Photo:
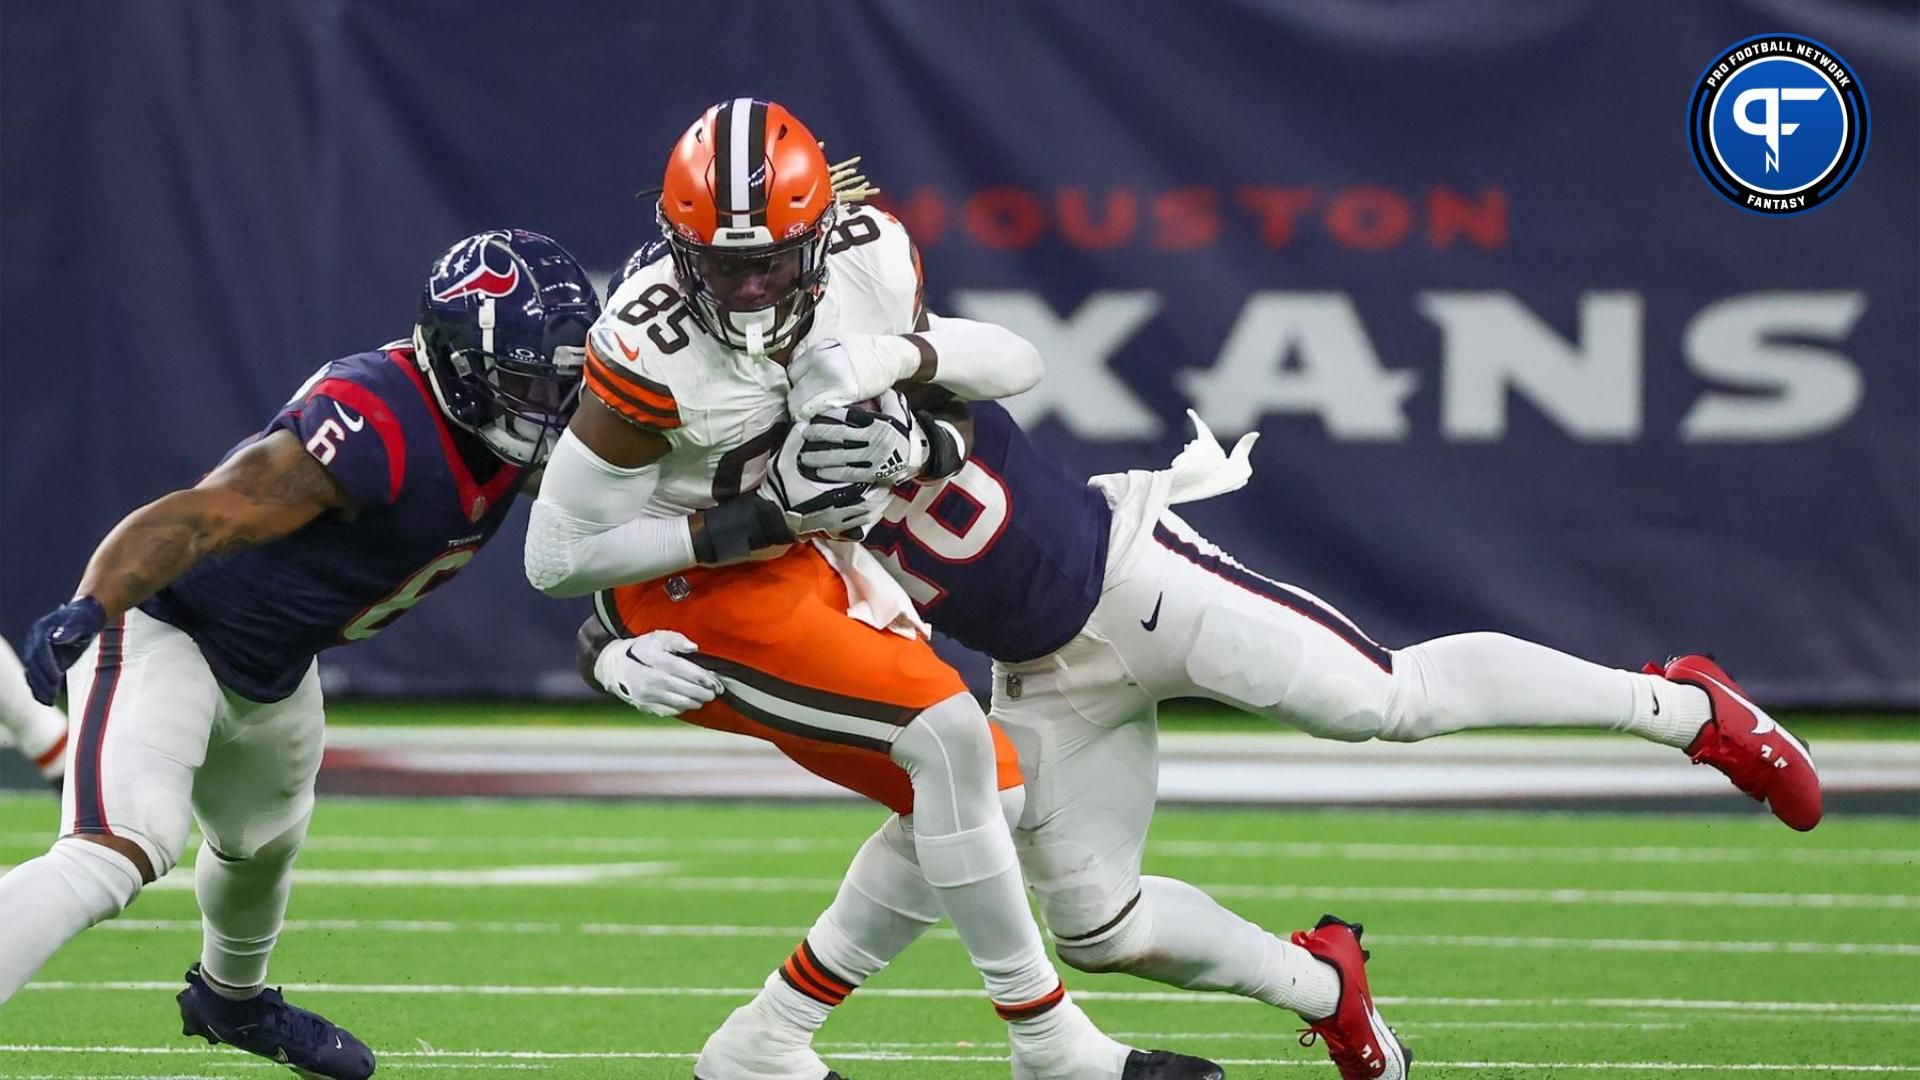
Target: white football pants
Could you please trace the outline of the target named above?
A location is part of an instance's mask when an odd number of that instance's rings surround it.
[[[1584,726],[1621,729],[1634,717],[1636,677],[1507,636],[1485,632],[1447,637],[1395,651],[1382,647],[1316,596],[1248,570],[1152,500],[1151,484],[1121,481],[1109,490],[1115,516],[1106,590],[1083,632],[1057,652],[1031,662],[995,665],[991,717],[1002,725],[1019,749],[1027,788],[1026,810],[1016,837],[1023,867],[1056,939],[1095,939],[1140,892],[1140,863],[1158,785],[1156,703],[1174,697],[1207,697],[1331,739],[1413,741],[1477,726]]]
[[[221,982],[242,988],[264,982],[267,960],[282,924],[293,863],[309,824],[323,745],[324,716],[316,664],[287,699],[266,705],[241,698],[220,686],[190,636],[135,609],[101,634],[69,672],[68,685],[73,720],[60,835],[89,834],[120,837],[140,846],[158,877],[177,865],[196,819],[205,838],[195,873],[204,931],[203,969]],[[57,919],[0,920],[0,953],[8,982],[24,982],[57,949],[86,926],[116,914],[130,897],[77,886],[62,894],[53,878],[63,863],[50,855],[17,866],[0,881],[0,898],[81,896],[80,905],[100,908]]]

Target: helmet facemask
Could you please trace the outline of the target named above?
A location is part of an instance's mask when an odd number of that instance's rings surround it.
[[[524,345],[490,352],[485,342],[477,344],[426,334],[416,325],[414,337],[416,354],[426,358],[426,376],[443,411],[453,423],[478,437],[497,457],[522,468],[543,464],[571,417],[578,400],[585,365],[584,322],[576,315],[561,315],[551,319],[546,339],[573,340],[575,344],[549,344],[547,359]],[[482,337],[491,337],[488,314],[490,299],[481,308]]]
[[[721,229],[713,244],[696,243],[676,232],[662,210],[658,217],[693,316],[704,330],[727,347],[754,356],[769,356],[796,343],[823,294],[827,275],[827,244],[835,216],[836,204],[829,203],[817,221],[798,235],[774,242],[764,226],[748,229]]]

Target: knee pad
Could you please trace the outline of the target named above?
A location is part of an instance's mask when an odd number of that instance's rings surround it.
[[[203,821],[203,852],[234,868],[250,865],[281,867],[292,862],[304,844],[311,816],[311,799],[306,812],[299,814],[294,821],[276,834],[257,838],[250,831],[236,837],[221,836],[219,829],[210,829]]]
[[[1082,937],[1062,936],[1055,931],[1056,951],[1061,961],[1078,970],[1091,973],[1132,971],[1138,964],[1152,940],[1152,911],[1146,897],[1140,893],[1111,924]]]
[[[117,916],[130,903],[142,887],[141,873],[130,859],[105,845],[74,837],[62,837],[49,849],[47,857],[58,869],[61,877],[81,899],[93,922]]]
[[[963,693],[936,704],[920,712],[902,731],[892,744],[892,758],[912,775],[927,767],[948,770],[956,777],[979,776],[994,782],[997,778],[997,762],[991,731],[985,714],[971,696]]]
[[[921,871],[927,883],[936,888],[948,888],[969,885],[1015,870],[1017,863],[1011,837],[1004,822],[996,818],[983,825],[946,835],[932,836],[921,832],[916,839],[916,850]]]
[[[989,824],[1004,835],[1007,831],[998,795],[998,763],[990,727],[977,702],[964,692],[923,711],[902,731],[892,746],[891,756],[909,775],[914,795],[915,830],[922,835],[946,836],[970,832]],[[926,848],[918,842],[915,848],[924,855]]]

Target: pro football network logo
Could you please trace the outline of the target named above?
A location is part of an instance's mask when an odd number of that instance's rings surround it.
[[[1865,155],[1870,125],[1865,94],[1853,69],[1822,43],[1800,35],[1767,33],[1733,44],[1708,64],[1695,89],[1689,116],[1691,143],[1697,165],[1708,182],[1725,197],[1748,211],[1775,215],[1796,214],[1819,206],[1839,193],[1853,177]]]

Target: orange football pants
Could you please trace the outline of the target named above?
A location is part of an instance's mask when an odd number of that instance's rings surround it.
[[[936,655],[928,641],[877,629],[849,617],[846,586],[821,552],[801,543],[775,559],[716,567],[698,567],[664,578],[602,592],[598,605],[602,620],[624,638],[664,629],[680,632],[699,646],[688,658],[720,676],[729,688],[722,697],[680,718],[698,726],[746,734],[769,742],[810,772],[904,814],[912,813],[913,793],[908,773],[888,757],[892,740],[922,710],[967,690],[959,675]],[[1009,738],[993,725],[1000,790],[1022,785],[1017,756]]]

